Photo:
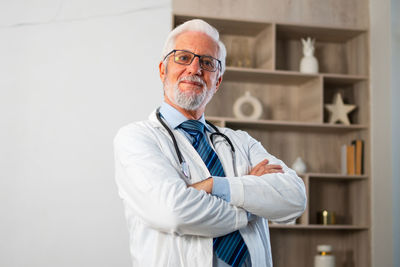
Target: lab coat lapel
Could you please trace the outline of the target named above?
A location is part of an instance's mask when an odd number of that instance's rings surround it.
[[[179,149],[183,155],[184,159],[188,165],[190,173],[190,179],[187,181],[191,184],[202,181],[202,180],[206,179],[211,176],[210,172],[198,153],[189,141],[180,131],[175,129],[171,129],[178,144]],[[156,116],[156,110],[149,115],[149,120],[155,123],[153,127],[159,128],[168,138],[171,142],[173,142],[171,137],[166,130],[158,120]]]

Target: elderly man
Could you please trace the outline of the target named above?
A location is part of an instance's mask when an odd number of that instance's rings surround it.
[[[116,179],[120,196],[123,201],[129,229],[131,254],[134,266],[204,267],[209,266],[272,266],[268,220],[283,222],[293,220],[303,213],[306,203],[305,187],[301,179],[281,161],[268,153],[260,144],[245,132],[216,127],[205,121],[204,112],[207,104],[219,88],[225,67],[226,50],[214,28],[202,20],[191,20],[177,27],[168,36],[159,67],[160,77],[164,86],[164,101],[159,109],[152,113],[147,121],[136,122],[121,128],[114,140],[116,167]]]

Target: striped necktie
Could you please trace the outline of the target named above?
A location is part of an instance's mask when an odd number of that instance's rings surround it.
[[[204,132],[204,124],[195,120],[187,120],[178,126],[181,128],[193,137],[193,140],[192,144],[206,165],[211,175],[216,176],[224,177],[225,175],[222,165],[217,155],[207,141]],[[213,241],[213,248],[218,258],[219,258],[231,266],[241,266],[249,255],[247,247],[238,230],[227,235],[215,238]]]

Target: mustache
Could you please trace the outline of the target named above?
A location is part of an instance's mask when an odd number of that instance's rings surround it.
[[[201,78],[195,75],[192,75],[188,76],[182,77],[178,79],[178,83],[182,82],[183,81],[195,82],[199,83],[204,86],[206,85],[205,81]]]

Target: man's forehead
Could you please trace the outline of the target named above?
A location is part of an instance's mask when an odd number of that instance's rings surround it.
[[[197,53],[205,54],[209,54],[217,57],[218,48],[218,44],[208,35],[202,32],[188,31],[178,35],[175,41],[175,49],[188,50]]]

